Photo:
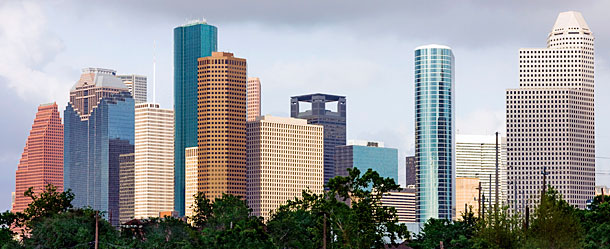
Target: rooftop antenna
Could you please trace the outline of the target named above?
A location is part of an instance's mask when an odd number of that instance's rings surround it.
[[[153,103],[156,103],[156,41],[153,41]]]

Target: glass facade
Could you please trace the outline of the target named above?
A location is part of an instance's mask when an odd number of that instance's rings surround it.
[[[202,22],[198,22],[181,26],[174,29],[174,97],[175,119],[175,174],[174,189],[175,193],[174,208],[180,215],[184,215],[185,209],[184,195],[185,193],[185,148],[197,146],[198,139],[197,122],[197,103],[198,71],[197,59],[201,57],[207,57],[217,50],[217,28]]]
[[[455,216],[455,194],[454,190],[455,182],[454,133],[454,57],[452,51],[449,47],[437,45],[427,45],[415,49],[415,130],[417,209],[417,221],[423,223],[430,218],[451,219]]]
[[[73,203],[74,207],[84,207],[88,206],[96,210],[104,211],[107,219],[116,227],[119,223],[119,185],[120,154],[134,153],[134,101],[129,92],[125,91],[101,99],[97,107],[93,109],[91,116],[87,119],[82,119],[69,103],[64,112],[64,189],[71,189],[75,195]]]
[[[348,176],[347,169],[350,168],[358,168],[363,173],[370,169],[378,172],[380,176],[392,178],[398,184],[398,150],[393,148],[373,147],[369,146],[350,145],[346,146],[337,146],[335,156],[336,176]]]
[[[297,96],[291,98],[291,118],[297,118],[306,119],[309,124],[322,125],[324,128],[324,185],[335,175],[335,166],[334,162],[335,150],[336,146],[342,146],[346,145],[346,100],[345,96],[339,96],[324,94],[312,94],[310,95]],[[299,102],[306,102],[311,103],[311,109],[301,112],[299,108]],[[326,104],[333,101],[337,106],[336,111],[326,109]]]

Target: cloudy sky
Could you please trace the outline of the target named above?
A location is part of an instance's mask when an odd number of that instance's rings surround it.
[[[399,148],[401,158],[414,152],[413,97],[413,48],[423,44],[436,43],[451,46],[456,57],[456,99],[457,131],[462,134],[491,134],[497,130],[504,134],[505,89],[518,87],[518,49],[524,47],[545,47],[546,38],[559,12],[571,10],[581,11],[596,37],[596,86],[597,168],[600,173],[610,173],[610,109],[610,14],[610,0],[580,1],[559,0],[537,1],[365,1],[361,0],[311,1],[213,1],[201,0],[173,1],[151,0],[146,1],[116,0],[94,1],[62,0],[0,0],[0,118],[0,210],[9,209],[11,193],[14,189],[14,174],[38,104],[57,101],[62,112],[68,100],[69,89],[78,79],[82,67],[101,67],[114,69],[121,73],[147,74],[151,83],[153,54],[157,56],[157,101],[165,108],[173,107],[173,28],[190,20],[204,18],[211,24],[218,27],[219,50],[232,52],[248,61],[248,75],[261,77],[263,92],[263,113],[280,116],[289,116],[289,96],[317,92],[346,95],[348,99],[348,139],[364,139],[384,141],[386,146]],[[597,184],[610,185],[610,174],[597,176]],[[402,158],[399,172],[405,172]]]

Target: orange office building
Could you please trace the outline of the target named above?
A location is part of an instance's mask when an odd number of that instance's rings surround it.
[[[31,197],[25,197],[24,193],[28,188],[32,187],[35,194],[40,194],[47,184],[51,184],[55,186],[58,192],[63,191],[63,127],[56,102],[51,104],[44,104],[39,106],[29,135],[16,172],[15,197],[15,201],[11,211],[14,213],[23,211],[31,201]]]
[[[234,57],[232,53],[220,52],[213,52],[211,56],[198,59],[198,186],[198,190],[206,194],[209,199],[221,198],[223,193],[231,194],[245,198],[246,192],[246,87],[247,75],[246,60]]]

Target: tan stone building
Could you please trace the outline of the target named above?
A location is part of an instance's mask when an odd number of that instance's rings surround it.
[[[135,195],[134,214],[135,218],[141,218],[158,217],[160,212],[172,211],[174,208],[174,111],[169,109],[164,109],[160,108],[159,104],[149,103],[143,103],[135,105]]]
[[[287,201],[301,196],[303,190],[308,189],[314,193],[321,194],[323,190],[323,154],[324,130],[322,126],[307,124],[307,120],[302,119],[261,116],[254,121],[248,122],[247,163],[247,198],[248,206],[253,209],[253,214],[264,217],[267,221],[270,217],[271,212]]]
[[[194,196],[197,194],[198,188],[198,147],[190,147],[185,149],[185,216],[189,217],[193,215]]]
[[[220,52],[213,52],[211,56],[198,59],[198,185],[198,189],[211,199],[220,198],[225,193],[245,197],[246,193],[246,87],[247,75],[246,60],[234,57],[232,53]]]
[[[467,206],[469,211],[472,207],[472,212],[476,214],[478,213],[478,196],[479,178],[473,177],[456,177],[456,215],[455,219],[460,219],[465,212]],[[487,201],[485,205],[488,205]]]
[[[526,206],[532,207],[539,201],[545,171],[547,176],[547,184],[557,189],[568,203],[582,209],[586,207],[587,200],[593,199],[595,188],[595,133],[594,110],[594,37],[580,12],[569,11],[560,13],[547,39],[547,48],[525,48],[519,50],[519,88],[507,90],[506,104],[507,138],[508,199],[512,210],[525,211]]]
[[[257,117],[261,115],[261,83],[259,77],[248,77],[247,84],[247,121],[254,121]]]

